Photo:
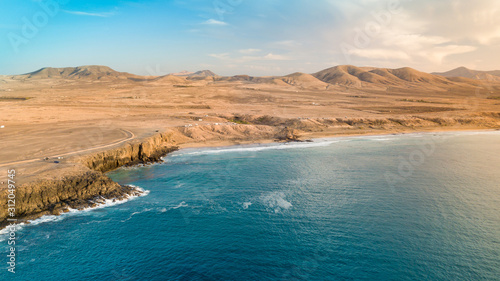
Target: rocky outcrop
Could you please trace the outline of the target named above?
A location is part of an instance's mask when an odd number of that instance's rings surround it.
[[[284,127],[277,136],[277,139],[283,141],[299,141],[302,135],[301,131],[287,127]]]
[[[88,172],[79,173],[59,179],[38,181],[26,184],[16,189],[15,207],[15,218],[19,221],[34,219],[46,215],[57,215],[68,210],[68,208],[77,209],[81,209],[95,206],[98,200],[103,199],[113,199],[120,200],[132,195],[136,195],[139,191],[132,187],[119,185],[100,172],[96,171],[86,171]],[[0,208],[0,229],[8,224],[7,219],[9,215],[7,208]],[[4,189],[0,195],[2,202],[7,202],[7,190]]]
[[[133,142],[118,148],[82,157],[80,161],[90,169],[102,172],[107,172],[113,170],[122,166],[126,166],[156,162],[160,161],[162,157],[171,152],[177,150],[177,146],[172,144],[167,134],[157,134],[139,142]]]

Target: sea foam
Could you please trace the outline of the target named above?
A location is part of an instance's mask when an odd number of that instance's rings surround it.
[[[145,190],[139,187],[132,185],[128,185],[134,188],[140,193],[136,195],[126,195],[124,199],[113,199],[97,198],[94,200],[97,205],[94,207],[90,207],[79,210],[70,208],[68,208],[68,212],[64,213],[60,215],[45,215],[39,218],[32,220],[28,220],[28,223],[20,223],[16,224],[16,232],[21,230],[25,227],[29,225],[38,225],[43,223],[52,222],[57,222],[62,220],[69,216],[81,214],[84,212],[92,211],[92,210],[105,208],[122,204],[139,197],[147,196],[150,192],[149,190]],[[0,230],[0,242],[1,242],[7,239],[10,231],[8,228],[3,228],[5,229]]]
[[[327,141],[308,142],[292,143],[274,144],[248,145],[244,145],[229,147],[218,148],[200,149],[185,149],[171,154],[167,157],[186,156],[206,155],[215,154],[229,153],[240,152],[255,152],[269,150],[274,150],[295,149],[317,147],[322,147],[331,145],[331,144],[339,142],[339,140],[329,140]]]

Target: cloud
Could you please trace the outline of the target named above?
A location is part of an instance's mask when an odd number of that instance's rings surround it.
[[[250,54],[255,53],[263,51],[259,49],[255,49],[249,48],[251,49],[245,49],[239,50],[240,53],[245,54]]]
[[[226,22],[213,19],[209,19],[204,22],[201,24],[209,25],[224,26],[229,24],[227,23]]]
[[[461,54],[470,52],[475,51],[478,47],[459,45],[449,45],[445,46],[436,46],[428,50],[423,50],[418,54],[423,58],[427,58],[431,61],[437,64],[441,64],[445,58],[451,55],[457,54]]]
[[[289,50],[290,49],[294,49],[302,45],[301,43],[296,41],[297,40],[283,40],[281,41],[271,42],[270,45],[271,47]]]
[[[94,13],[79,11],[62,10],[65,12],[65,13],[82,16],[102,17],[109,17],[114,15],[116,13],[112,12],[108,12]]]
[[[348,53],[362,57],[372,59],[392,59],[405,60],[409,60],[411,59],[410,55],[403,51],[398,51],[383,49],[353,49],[348,51],[350,52]]]
[[[483,0],[472,3],[464,0],[445,0],[437,2],[428,0],[416,1],[401,1],[400,8],[397,12],[393,13],[377,1],[365,0],[353,0],[353,4],[342,10],[344,21],[337,29],[330,31],[326,29],[319,31],[327,45],[338,45],[337,49],[332,52],[339,57],[347,59],[342,63],[360,64],[406,65],[429,70],[446,68],[456,64],[467,65],[464,59],[476,58],[482,56],[481,47],[488,47],[500,38],[500,2],[491,0]]]
[[[220,53],[218,54],[209,54],[209,56],[215,58],[223,60],[231,59],[230,58],[228,53]]]
[[[219,53],[217,54],[209,54],[209,56],[217,59],[224,60],[231,63],[244,63],[254,61],[282,61],[291,60],[293,59],[287,56],[278,54],[268,53],[266,55],[258,56],[251,56],[245,55],[246,56],[233,55],[232,57],[230,53]],[[250,49],[253,50],[261,52],[260,51],[262,50],[254,49]],[[241,54],[241,50],[237,52]]]
[[[290,60],[292,59],[288,57],[283,55],[278,55],[270,53],[268,53],[268,54],[262,57],[262,59],[267,60]]]

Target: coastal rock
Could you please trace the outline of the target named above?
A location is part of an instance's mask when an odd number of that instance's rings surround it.
[[[21,186],[16,189],[16,204],[15,217],[18,221],[35,219],[44,215],[58,215],[63,212],[67,212],[68,208],[77,209],[82,209],[92,206],[94,199],[98,196],[105,198],[117,198],[132,193],[134,188],[126,186],[122,186],[114,182],[102,173],[98,171],[88,171],[81,174],[76,174],[62,179],[46,180],[30,183]],[[0,210],[0,227],[5,227],[8,223],[6,219],[10,217],[6,207]],[[0,198],[7,203],[7,191],[3,189]]]
[[[176,146],[170,145],[169,147],[169,139],[167,134],[157,134],[140,142],[134,142],[118,148],[86,156],[80,159],[80,160],[84,165],[93,170],[103,172],[107,172],[122,166],[130,166],[139,164],[143,164],[161,161],[161,158],[167,154],[178,149]]]

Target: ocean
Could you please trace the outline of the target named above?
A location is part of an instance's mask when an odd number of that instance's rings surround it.
[[[17,265],[15,274],[8,272],[6,266],[8,249],[5,233],[0,238],[4,269],[0,274],[0,280],[307,280],[500,280],[500,131],[484,132],[460,132],[348,137],[321,139],[306,143],[273,144],[180,150],[167,156],[163,163],[133,168],[122,168],[108,174],[120,184],[132,184],[148,191],[148,195],[96,209],[73,212],[57,217],[44,217],[29,225],[21,226],[17,233]]]

